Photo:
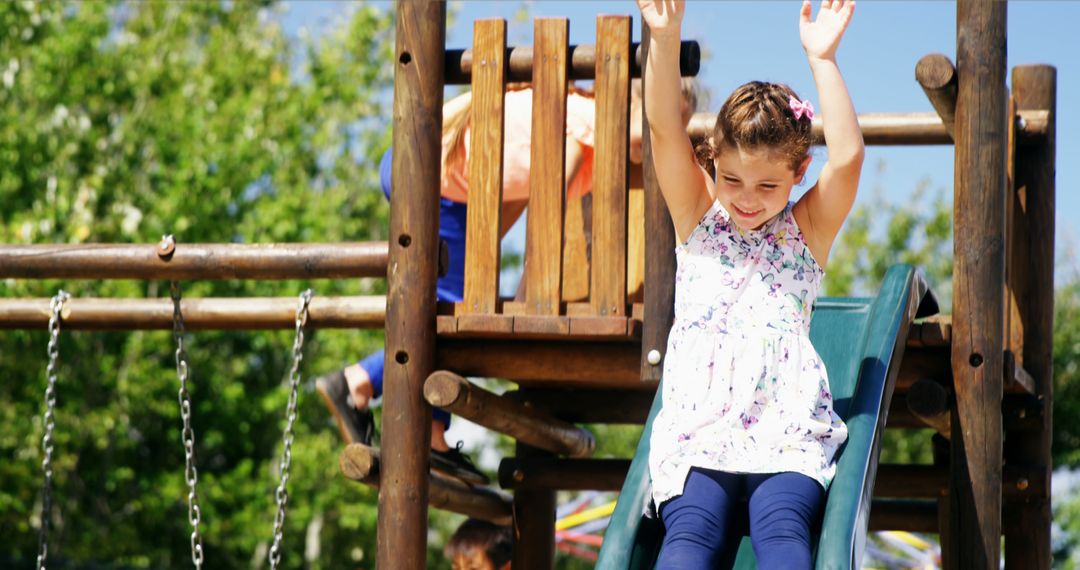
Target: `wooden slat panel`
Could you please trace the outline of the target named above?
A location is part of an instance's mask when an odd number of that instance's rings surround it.
[[[499,237],[503,171],[503,153],[506,23],[503,19],[477,20],[474,26],[474,57],[477,64],[473,69],[471,135],[463,313],[495,314],[498,293],[500,258],[500,241]]]
[[[627,245],[627,295],[630,303],[640,302],[644,301],[644,283],[645,201],[645,195],[642,186],[630,186],[628,202],[627,230],[628,234]],[[634,169],[640,172],[640,168]]]
[[[593,259],[591,279],[591,304],[596,316],[625,315],[626,295],[626,230],[630,44],[630,18],[626,16],[600,16],[597,23],[595,161],[593,195]]]
[[[526,287],[526,313],[533,315],[559,315],[562,279],[562,234],[565,199],[564,185],[565,165],[568,21],[564,18],[545,18],[534,21],[534,69],[530,187],[527,231],[525,275]]]
[[[589,259],[591,243],[591,208],[592,194],[587,194],[585,196],[568,200],[565,208],[563,256],[562,297],[564,301],[577,302],[586,300],[589,295]]]

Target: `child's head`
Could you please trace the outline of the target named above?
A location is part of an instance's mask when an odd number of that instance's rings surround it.
[[[444,548],[444,554],[451,562],[452,570],[509,570],[512,554],[512,536],[510,527],[498,525],[482,520],[470,518],[461,524]]]
[[[719,112],[712,133],[698,148],[699,159],[715,168],[717,197],[740,227],[755,228],[779,213],[788,203],[792,187],[802,179],[810,162],[809,152],[812,142],[811,121],[808,115],[794,112],[792,102],[803,103],[797,94],[787,85],[754,81],[740,86],[727,99]]]

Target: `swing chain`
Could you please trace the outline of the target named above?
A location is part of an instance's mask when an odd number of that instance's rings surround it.
[[[180,284],[172,280],[170,290],[174,308],[173,317],[173,334],[177,348],[175,354],[177,370],[180,385],[178,396],[183,424],[182,438],[185,454],[185,479],[189,489],[188,500],[188,518],[193,530],[190,538],[192,553],[192,559],[196,569],[201,569],[203,562],[203,554],[202,539],[199,527],[201,520],[201,511],[196,491],[197,473],[194,454],[195,450],[195,437],[191,422],[191,406],[187,383],[189,372],[189,366],[183,339],[184,331],[184,323],[180,308],[181,295]]]
[[[312,296],[312,289],[307,289],[300,295],[295,322],[295,335],[293,347],[293,361],[289,376],[290,380],[290,393],[287,408],[287,421],[283,436],[283,454],[280,464],[280,483],[276,490],[277,511],[274,522],[273,543],[268,555],[271,569],[276,570],[280,564],[281,554],[281,545],[288,498],[286,487],[289,477],[289,471],[291,460],[291,449],[294,435],[293,428],[296,417],[297,400],[300,377],[299,368],[303,357],[304,327],[308,319],[309,307]]]
[[[44,570],[47,556],[49,526],[51,506],[52,468],[51,463],[54,449],[52,435],[54,427],[54,414],[56,402],[55,386],[57,378],[57,370],[59,354],[59,338],[61,314],[64,303],[70,299],[70,294],[60,289],[50,302],[50,318],[48,322],[49,340],[47,347],[48,363],[46,371],[47,379],[47,387],[45,393],[44,435],[42,440],[43,454],[42,464],[44,475],[41,522],[36,570]]]

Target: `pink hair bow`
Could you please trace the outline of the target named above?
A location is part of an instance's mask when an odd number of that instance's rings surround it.
[[[812,103],[809,101],[800,101],[796,96],[791,96],[789,100],[789,105],[797,121],[804,116],[809,120],[813,120],[814,112]]]

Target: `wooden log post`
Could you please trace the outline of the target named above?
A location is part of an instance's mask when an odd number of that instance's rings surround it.
[[[381,570],[421,570],[426,568],[428,487],[431,409],[422,396],[422,384],[434,368],[435,346],[436,283],[439,248],[439,195],[446,15],[446,3],[433,0],[410,0],[397,3],[393,119],[393,152],[386,334],[386,360],[382,443],[384,447],[378,518],[377,567]]]
[[[1034,380],[1035,396],[1042,406],[1040,428],[1031,432],[1007,434],[1006,451],[1007,462],[1042,466],[1045,480],[1040,481],[1044,492],[1008,506],[1010,524],[1005,527],[1005,568],[1049,568],[1051,564],[1050,526],[1051,522],[1050,490],[1053,383],[1052,339],[1054,266],[1056,115],[1056,68],[1043,65],[1014,67],[1012,75],[1013,94],[1017,111],[1044,111],[1048,116],[1046,137],[1042,143],[1018,147],[1016,151],[1013,196],[1015,212],[1014,235],[1008,236],[1019,258],[1024,259],[1023,271],[1018,270],[1013,285],[1023,331],[1022,347],[1022,364]]]
[[[429,472],[429,488],[430,506],[437,508],[489,521],[497,524],[508,525],[512,520],[512,505],[511,498],[505,494],[485,487],[471,487],[459,481]],[[343,475],[347,478],[376,488],[380,487],[380,459],[378,450],[358,443],[351,443],[339,454],[339,467]]]
[[[951,354],[957,409],[952,426],[949,546],[954,561],[959,568],[997,569],[1000,560],[1002,435],[1003,333],[1004,320],[1006,108],[1005,65],[1006,3],[959,0],[957,6],[957,48],[958,96],[955,119],[954,284],[953,338]]]
[[[950,139],[954,139],[954,128],[957,93],[956,69],[948,57],[943,54],[938,53],[927,55],[920,59],[916,66],[915,76],[940,118]]]
[[[650,132],[646,113],[642,111],[643,155],[643,183],[645,195],[645,270],[644,300],[646,318],[643,324],[640,366],[640,377],[643,382],[659,382],[663,369],[663,358],[666,353],[668,335],[673,321],[674,307],[676,263],[673,253],[675,245],[675,233],[668,209],[661,193],[653,162]],[[648,25],[642,22],[643,70],[648,59],[649,31]],[[647,105],[643,95],[643,107]]]
[[[595,439],[589,431],[560,420],[506,397],[496,395],[474,385],[459,375],[446,371],[437,371],[430,375],[425,384],[424,395],[429,403],[481,425],[508,435],[526,444],[558,454],[581,458],[590,456],[595,448]]]
[[[512,568],[543,569],[552,569],[554,564],[555,535],[556,493],[553,489],[521,489],[514,493],[513,513],[514,517],[514,537],[515,541],[512,564]],[[516,453],[517,457],[525,459],[536,458],[551,458],[550,454],[518,442]]]

